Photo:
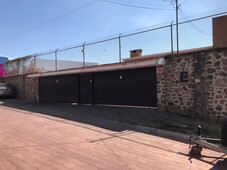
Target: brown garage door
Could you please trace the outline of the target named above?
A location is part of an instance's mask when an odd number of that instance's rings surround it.
[[[59,76],[43,77],[39,78],[39,98],[40,102],[46,102],[65,103],[77,103],[78,101],[78,75],[62,75],[64,76]]]
[[[148,68],[144,68],[124,70],[113,71],[94,73],[93,79],[94,81],[94,103],[97,104],[123,105],[141,106],[157,107],[157,92],[156,71],[156,67],[150,67]]]

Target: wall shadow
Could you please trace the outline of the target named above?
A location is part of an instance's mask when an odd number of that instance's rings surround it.
[[[131,125],[138,125],[148,127],[152,127],[160,129],[166,129],[171,130],[170,127],[165,124],[168,121],[180,124],[184,122],[188,121],[186,117],[183,117],[176,114],[172,113],[159,112],[158,110],[147,108],[140,108],[118,107],[103,106],[91,105],[86,105],[66,104],[44,103],[40,103],[22,100],[14,99],[0,99],[0,105],[10,108],[18,109],[30,112],[38,113],[44,115],[48,115],[56,117],[74,121],[88,124],[99,127],[118,132],[129,130],[150,134],[152,134],[149,129],[145,130],[141,128],[137,128]],[[174,139],[171,137],[164,136],[170,139],[177,140],[183,142],[187,142],[180,139]],[[178,127],[174,127],[178,130],[182,130]],[[159,136],[161,135],[157,134],[153,134]]]
[[[226,170],[227,168],[227,159],[222,159],[224,160],[218,160],[210,170]]]

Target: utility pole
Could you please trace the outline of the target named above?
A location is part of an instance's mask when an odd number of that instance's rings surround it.
[[[176,41],[177,45],[176,43],[177,47],[177,55],[179,52],[179,40],[178,25],[179,25],[178,22],[178,11],[179,9],[178,0],[170,0],[170,4],[173,5],[175,5],[176,11]]]
[[[176,8],[176,36],[177,40],[176,38],[177,44],[177,55],[179,52],[179,40],[178,27],[178,8],[179,8],[178,4],[178,0],[175,0]]]

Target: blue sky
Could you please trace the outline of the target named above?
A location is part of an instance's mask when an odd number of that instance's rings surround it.
[[[150,26],[168,22],[175,19],[174,5],[171,5],[168,0],[112,0],[108,1],[96,0],[0,0],[0,9],[1,13],[0,18],[1,22],[0,33],[0,54],[12,58],[21,57],[30,54],[55,49],[85,42],[123,33]],[[183,1],[181,8],[184,13],[187,17],[198,15],[205,12],[214,10],[227,7],[227,0],[179,0],[180,5]],[[111,3],[109,1],[114,2],[145,7],[145,8],[137,8]],[[160,10],[146,9],[147,8],[157,8]],[[110,45],[106,47],[107,48],[102,50],[106,52]],[[117,51],[117,44],[115,47]]]

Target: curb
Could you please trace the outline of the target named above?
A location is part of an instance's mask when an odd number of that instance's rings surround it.
[[[150,127],[140,126],[134,125],[136,126],[135,128],[139,131],[150,134],[166,138],[168,138],[181,141],[187,143],[189,139],[190,135],[186,135],[181,133],[171,131],[160,129]]]
[[[139,125],[135,125],[123,122],[109,121],[103,121],[109,124],[114,124],[118,126],[122,126],[130,130],[131,130],[139,132],[144,133],[161,137],[166,138],[172,139],[173,140],[177,140],[186,143],[188,143],[190,136],[190,135],[183,134],[178,132],[176,132],[160,129],[155,128],[151,127],[143,126]]]
[[[113,126],[122,127],[124,129],[130,130],[138,132],[144,133],[161,137],[170,139],[175,140],[186,143],[188,143],[190,136],[190,135],[183,134],[178,132],[170,131],[162,129],[159,129],[151,127],[138,125],[135,125],[124,122],[119,122],[115,121],[105,120],[92,119],[93,122],[96,122],[104,125]],[[81,123],[79,122],[78,122],[76,123]]]

